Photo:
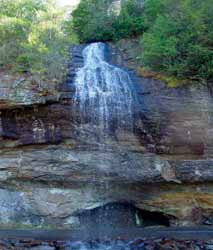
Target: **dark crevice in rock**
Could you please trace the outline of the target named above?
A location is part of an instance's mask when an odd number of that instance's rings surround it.
[[[163,226],[170,227],[170,219],[175,219],[170,216],[160,212],[153,212],[146,210],[139,209],[130,203],[112,202],[114,203],[109,203],[103,206],[88,210],[86,210],[78,214],[79,219],[80,223],[84,227],[95,228],[104,226],[105,227],[134,227],[138,226],[142,227],[157,226]]]

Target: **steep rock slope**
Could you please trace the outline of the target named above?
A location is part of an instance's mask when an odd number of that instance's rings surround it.
[[[140,209],[161,212],[171,217],[171,223],[180,224],[211,223],[213,208],[212,192],[213,170],[213,142],[212,138],[213,124],[212,108],[213,100],[209,89],[204,86],[192,86],[173,89],[167,88],[164,83],[151,79],[138,77],[134,71],[136,63],[131,55],[122,47],[109,46],[108,58],[110,62],[128,70],[133,80],[134,87],[137,91],[139,121],[136,127],[137,137],[125,133],[117,135],[118,145],[113,150],[104,148],[100,150],[100,146],[88,141],[83,147],[76,129],[80,126],[73,109],[73,95],[75,91],[73,83],[77,70],[83,66],[82,45],[71,48],[72,59],[69,65],[69,74],[66,82],[57,86],[52,83],[45,83],[39,88],[32,80],[14,79],[8,74],[2,73],[0,88],[1,105],[0,122],[0,222],[2,227],[26,227],[30,226],[49,227],[78,227],[81,223],[79,216],[84,210],[92,210],[110,203],[130,203]]]

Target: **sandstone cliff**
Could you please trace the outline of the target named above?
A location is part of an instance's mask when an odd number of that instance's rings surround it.
[[[1,72],[0,80],[0,223],[2,227],[74,227],[78,227],[81,223],[80,216],[87,210],[91,210],[112,203],[124,203],[131,204],[139,209],[161,213],[169,218],[173,224],[186,225],[208,223],[212,224],[213,200],[213,104],[213,99],[209,87],[200,85],[175,88],[169,88],[162,82],[152,79],[139,77],[136,73],[137,62],[136,57],[136,46],[134,52],[125,44],[117,46],[109,45],[109,61],[130,71],[137,92],[139,121],[137,127],[138,134],[137,138],[126,134],[117,134],[119,145],[115,151],[98,150],[91,142],[81,147],[78,136],[74,131],[79,125],[73,116],[73,95],[74,89],[72,83],[78,68],[83,65],[82,50],[84,45],[71,48],[72,59],[69,64],[69,72],[66,82],[60,85],[50,82],[46,84],[28,76],[12,76],[7,72]]]

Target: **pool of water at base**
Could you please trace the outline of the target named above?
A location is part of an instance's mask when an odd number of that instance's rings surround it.
[[[127,242],[120,240],[117,240],[113,241],[99,241],[83,242],[79,241],[75,242],[69,242],[66,248],[66,250],[137,250],[145,250],[145,244],[142,242],[138,241],[131,241]]]

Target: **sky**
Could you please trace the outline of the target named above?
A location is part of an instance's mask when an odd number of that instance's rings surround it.
[[[61,6],[70,5],[72,6],[75,5],[80,1],[78,0],[57,0],[57,1]]]

